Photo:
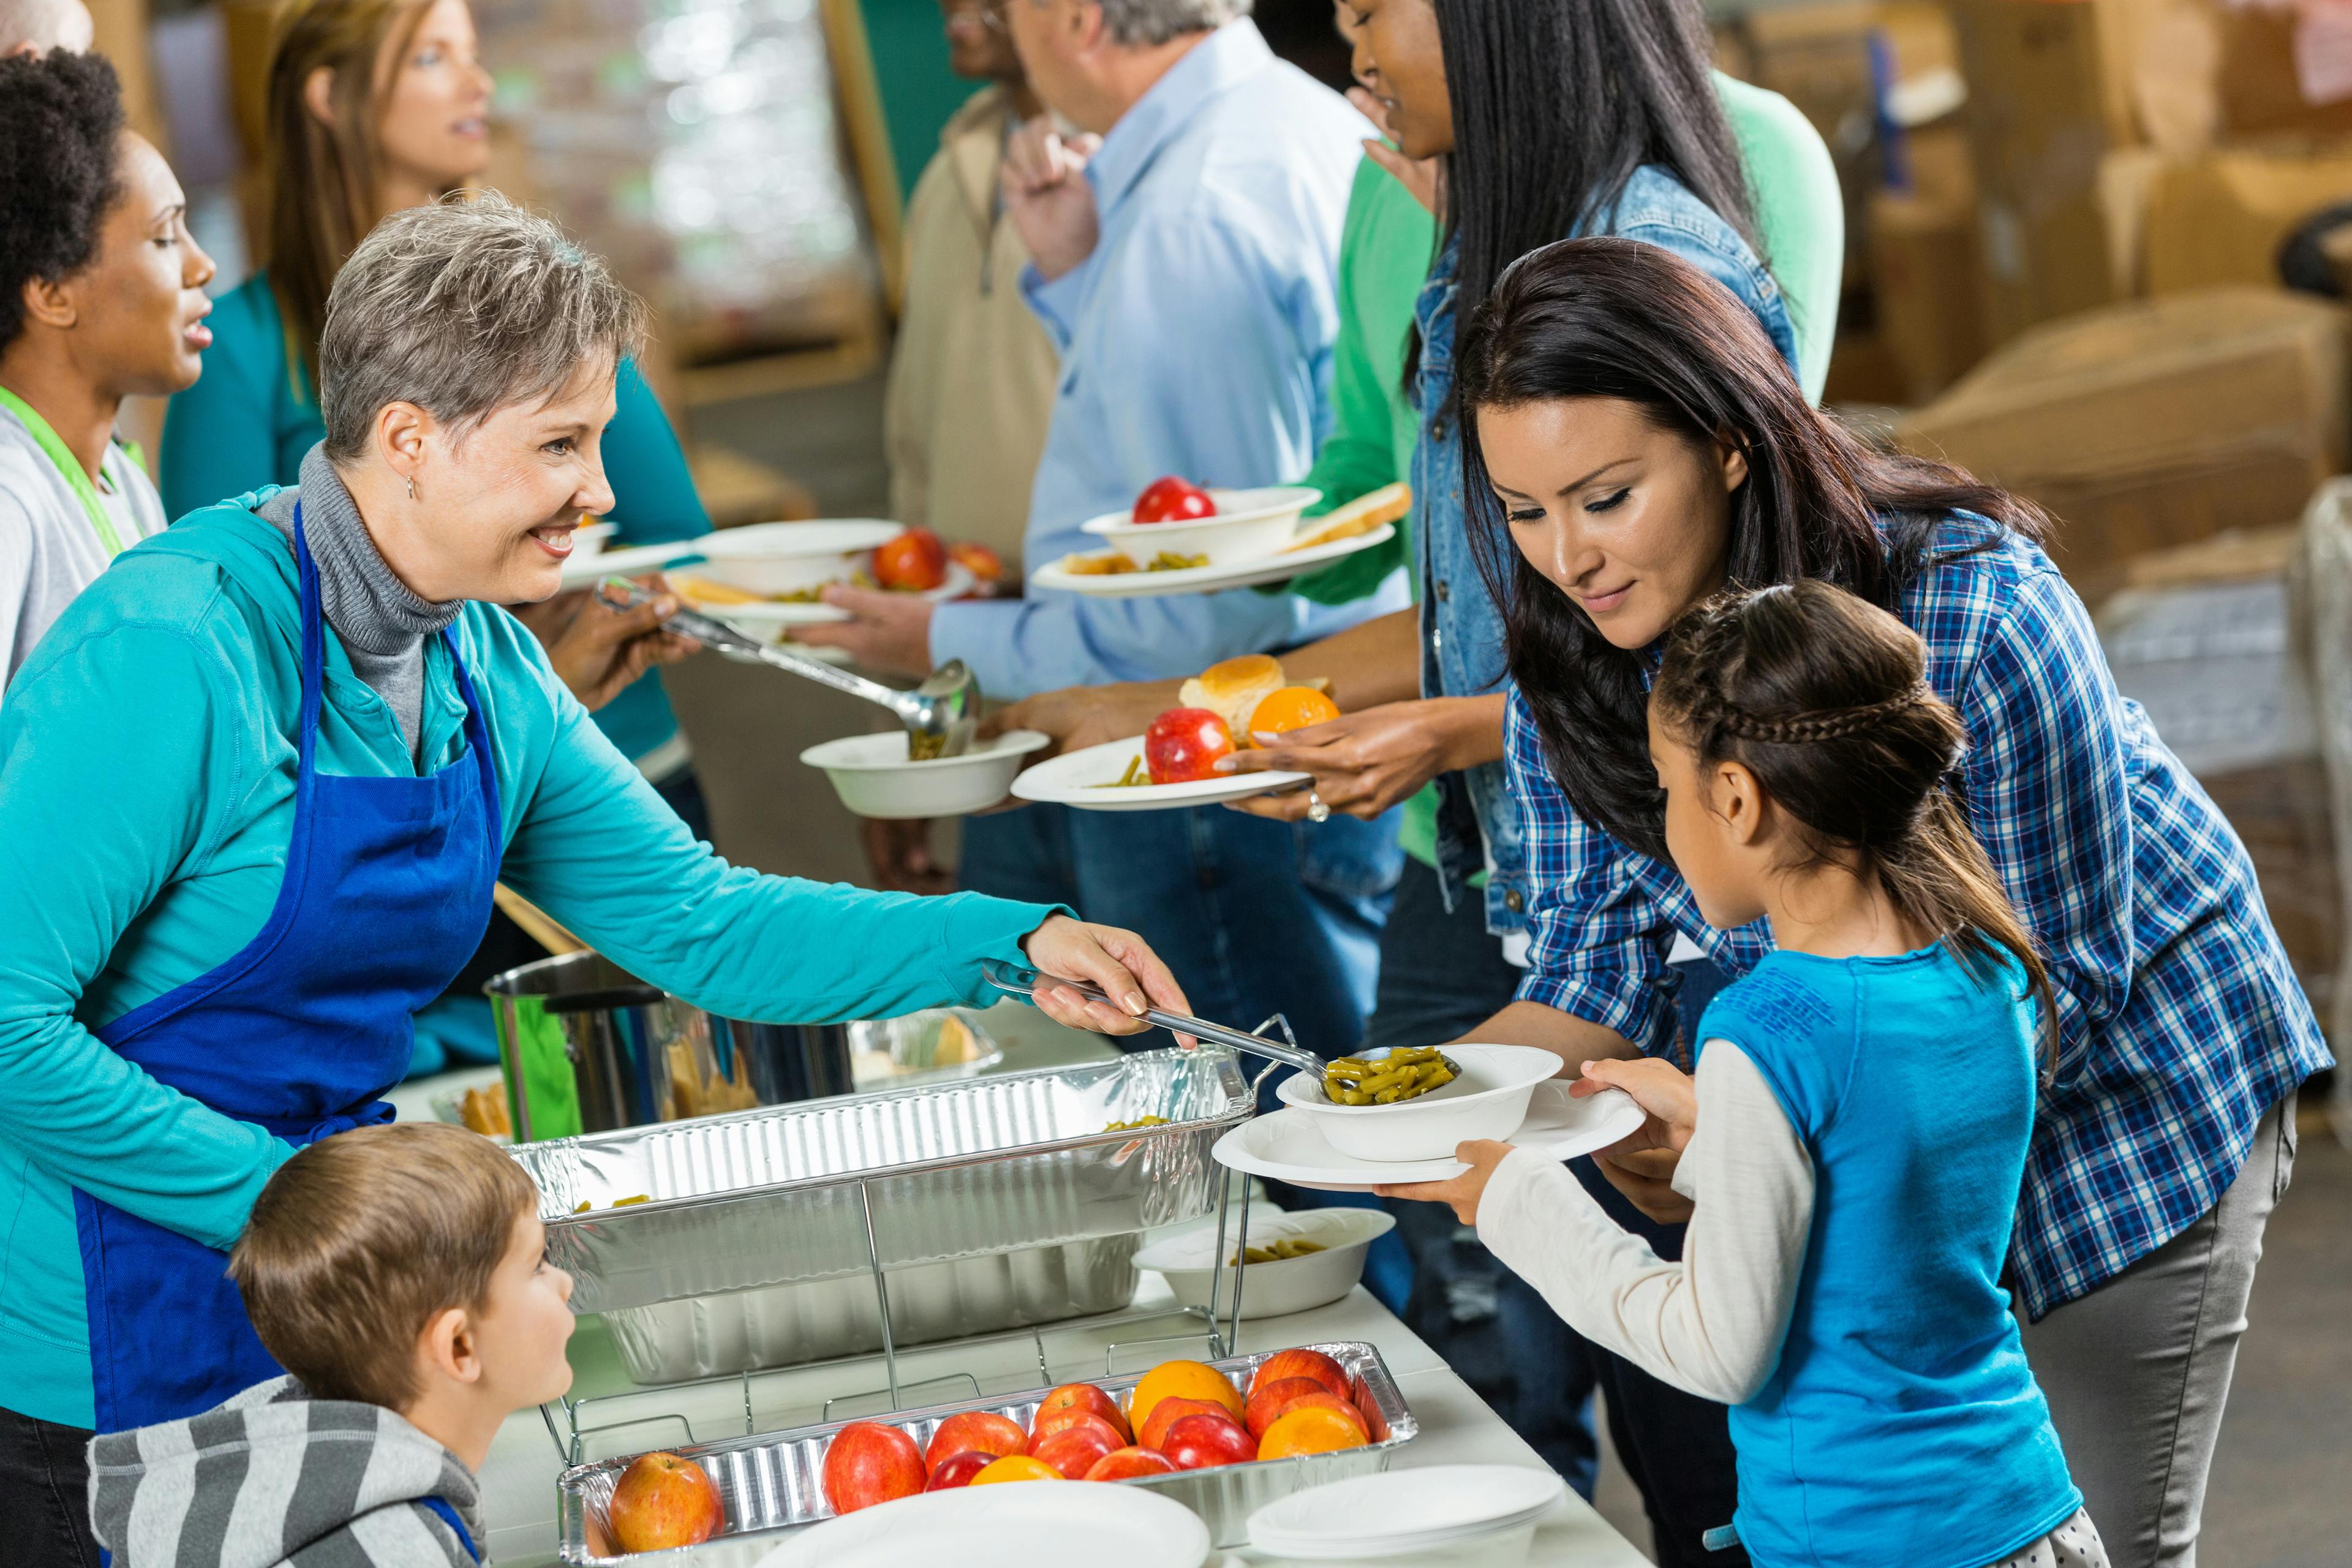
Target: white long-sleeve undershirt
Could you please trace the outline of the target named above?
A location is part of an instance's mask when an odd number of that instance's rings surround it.
[[[1477,1226],[1481,1239],[1580,1333],[1679,1388],[1724,1404],[1743,1404],[1759,1393],[1779,1362],[1807,1249],[1815,1189],[1810,1153],[1751,1059],[1728,1040],[1706,1044],[1696,1076],[1697,1122],[1674,1177],[1675,1187],[1696,1205],[1679,1263],[1661,1260],[1646,1243],[1619,1227],[1565,1166],[1528,1151],[1515,1152],[1501,1163],[1480,1201]]]

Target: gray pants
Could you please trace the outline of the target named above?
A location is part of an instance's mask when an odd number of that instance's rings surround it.
[[[2107,1283],[2022,1329],[2026,1355],[2048,1401],[2072,1473],[2116,1568],[2193,1568],[2202,1505],[2267,1219],[2289,1184],[2295,1152],[2292,1097],[2263,1116],[2243,1170],[2211,1209],[2176,1237]]]

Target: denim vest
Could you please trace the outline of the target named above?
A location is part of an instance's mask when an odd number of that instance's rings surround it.
[[[1418,393],[1421,435],[1412,461],[1412,542],[1420,584],[1418,612],[1422,643],[1422,689],[1424,696],[1471,696],[1509,690],[1503,616],[1480,577],[1466,527],[1459,429],[1436,418],[1451,395],[1454,371],[1457,244],[1450,239],[1415,303],[1422,345]],[[1792,368],[1796,358],[1795,329],[1776,281],[1738,232],[1666,172],[1647,164],[1636,172],[1611,214],[1575,235],[1612,235],[1659,245],[1709,273],[1754,312]],[[1488,930],[1498,936],[1525,929],[1528,892],[1517,808],[1509,793],[1505,766],[1500,761],[1439,776],[1438,868],[1448,907],[1478,871],[1489,871],[1485,907]]]

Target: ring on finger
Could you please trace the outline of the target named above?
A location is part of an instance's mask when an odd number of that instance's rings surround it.
[[[1310,785],[1308,796],[1307,820],[1311,823],[1320,825],[1327,822],[1331,815],[1331,808],[1322,801],[1315,789]]]

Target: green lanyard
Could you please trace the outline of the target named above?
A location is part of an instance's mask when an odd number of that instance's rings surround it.
[[[25,426],[77,495],[110,561],[123,550],[111,517],[89,476],[44,417],[17,395],[0,386],[0,408],[14,414]]]

